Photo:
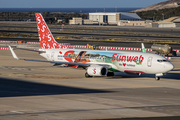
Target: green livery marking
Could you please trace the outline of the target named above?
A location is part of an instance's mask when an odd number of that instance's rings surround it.
[[[107,70],[110,70],[108,71],[117,72],[121,72],[119,70],[112,68],[111,68]]]
[[[142,65],[142,63],[135,63],[138,65]]]

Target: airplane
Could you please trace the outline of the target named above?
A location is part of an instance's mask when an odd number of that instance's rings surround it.
[[[47,60],[22,59],[19,59],[11,47],[10,45],[9,47],[12,54],[12,55],[15,59],[28,61],[43,62],[47,62],[55,64],[53,65],[55,66],[60,65],[64,65],[63,64],[73,68],[78,68],[80,67],[85,69],[86,70],[85,77],[104,76],[113,75],[116,73],[120,73],[135,74],[139,75],[144,74],[155,74],[155,78],[156,80],[160,80],[160,76],[162,76],[174,68],[174,66],[172,63],[162,56],[152,53],[147,53],[144,49],[143,52],[121,51],[116,51],[98,50],[76,49],[69,49],[64,45],[57,43],[47,25],[44,19],[41,14],[42,13],[36,13],[36,18],[37,26],[39,37],[40,45],[40,49],[33,51],[39,52],[39,54],[43,57],[47,59]],[[142,43],[142,48],[145,49],[143,44]]]

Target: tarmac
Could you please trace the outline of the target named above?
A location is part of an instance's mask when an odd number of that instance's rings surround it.
[[[30,120],[34,119],[39,120],[48,120],[71,119],[134,119],[140,120],[149,119],[147,120],[156,119],[161,120],[163,119],[168,120],[172,119],[176,120],[180,119],[180,62],[180,57],[173,57],[171,61],[175,66],[174,70],[167,73],[167,75],[162,77],[160,81],[155,81],[154,75],[144,75],[136,77],[132,76],[106,77],[101,77],[85,78],[84,75],[86,71],[82,69],[76,69],[59,66],[54,66],[50,63],[32,62],[16,60],[12,57],[10,51],[6,50],[0,50],[0,120],[24,120],[26,119]],[[29,51],[15,50],[16,53],[19,58],[35,59],[44,60],[38,53]]]

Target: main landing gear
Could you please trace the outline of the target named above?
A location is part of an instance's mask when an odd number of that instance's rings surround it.
[[[90,76],[86,71],[85,76],[87,78],[93,77],[94,76]]]

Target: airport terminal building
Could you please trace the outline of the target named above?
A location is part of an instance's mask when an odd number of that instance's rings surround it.
[[[70,25],[74,24],[78,25],[87,24],[117,24],[118,26],[118,23],[122,23],[122,22],[124,23],[124,21],[140,21],[141,19],[136,13],[132,13],[120,12],[116,13],[118,12],[112,13],[101,12],[99,13],[89,13],[89,19],[85,20],[80,19],[82,20],[79,19],[81,18],[74,18],[68,22],[70,23],[68,24],[72,24]],[[123,25],[124,25],[124,24],[120,24]]]
[[[135,13],[117,12],[119,13],[108,13],[105,12],[101,13],[89,13],[89,20],[96,21],[100,23],[116,23],[122,20],[132,20],[130,21],[135,20],[141,20],[141,18]]]
[[[147,27],[180,27],[180,18],[179,16],[175,17],[172,17],[166,20],[162,21],[157,21],[153,22],[152,20],[143,20],[135,13],[118,12],[112,13],[101,12],[99,13],[89,13],[89,19],[85,19],[85,20],[81,18],[74,18],[68,22],[70,23],[68,24],[75,25],[104,25],[108,24],[120,26],[130,26]]]

